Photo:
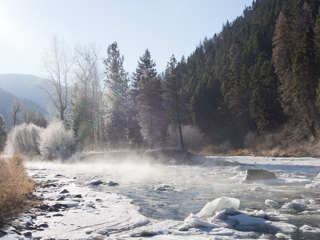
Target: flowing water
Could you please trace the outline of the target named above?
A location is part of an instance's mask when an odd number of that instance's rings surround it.
[[[192,165],[174,165],[143,162],[101,160],[92,162],[81,162],[70,164],[64,164],[44,162],[42,167],[52,169],[54,174],[58,173],[76,179],[77,184],[81,185],[94,180],[100,180],[106,182],[110,180],[120,184],[116,186],[100,185],[93,188],[100,191],[115,192],[132,199],[132,203],[139,207],[141,213],[147,217],[160,220],[170,219],[175,220],[183,220],[191,213],[198,213],[206,203],[223,196],[237,198],[241,201],[240,210],[245,210],[251,212],[255,210],[274,211],[265,205],[265,200],[270,199],[282,204],[296,200],[306,203],[308,207],[307,212],[299,211],[279,211],[289,218],[289,222],[299,227],[306,224],[315,227],[319,227],[320,219],[319,209],[320,205],[319,189],[306,188],[306,183],[297,184],[297,180],[292,183],[270,184],[253,182],[244,184],[245,169],[262,168],[275,172],[277,177],[287,179],[297,179],[303,181],[313,180],[320,171],[320,167],[309,164],[298,166],[291,164],[273,164],[274,159],[270,159],[262,164],[256,163],[259,159],[254,157],[240,158],[235,157],[231,158],[211,157]],[[292,236],[296,239],[308,239],[311,235],[302,235],[298,232]],[[160,187],[164,187],[166,191],[161,191]]]

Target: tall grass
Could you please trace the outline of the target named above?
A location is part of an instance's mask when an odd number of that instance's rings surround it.
[[[20,209],[23,202],[27,195],[33,190],[34,184],[26,175],[22,155],[15,154],[10,158],[5,158],[0,156],[0,220],[13,216]]]

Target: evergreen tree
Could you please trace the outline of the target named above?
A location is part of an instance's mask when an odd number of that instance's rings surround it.
[[[255,119],[259,132],[262,133],[268,132],[281,123],[282,119],[282,109],[278,100],[279,97],[278,94],[277,82],[278,80],[274,73],[273,63],[269,61],[266,53],[261,53],[259,57],[258,61],[252,69],[250,73],[251,77],[251,81],[250,85],[253,90],[250,102],[250,115]]]
[[[170,121],[173,125],[173,126],[178,128],[179,135],[180,139],[181,148],[184,148],[184,143],[182,135],[182,127],[181,129],[183,114],[183,110],[185,109],[184,104],[185,106],[185,100],[183,95],[183,91],[182,78],[178,71],[177,66],[177,62],[173,54],[170,61],[167,65],[164,81],[164,89],[165,91],[164,96],[166,109],[169,116]]]
[[[1,114],[0,117],[0,153],[3,152],[4,149],[6,144],[7,134],[6,127],[6,123],[3,117],[2,116]]]
[[[291,35],[289,27],[286,16],[281,12],[276,22],[275,31],[273,39],[273,53],[272,57],[274,62],[275,72],[278,76],[280,83],[279,90],[281,98],[281,103],[285,113],[288,115],[293,117],[295,113],[295,109],[293,107],[293,101],[294,103],[293,95],[294,93],[292,89],[293,83],[292,69],[292,65],[294,60],[294,53]]]
[[[35,121],[35,124],[40,127],[45,128],[47,127],[47,122],[44,116],[40,110],[37,113]]]
[[[138,113],[138,117],[137,117],[143,138],[150,148],[161,145],[165,142],[166,134],[167,127],[164,121],[164,111],[163,102],[161,97],[162,93],[162,86],[160,78],[157,74],[155,67],[155,64],[151,58],[150,52],[147,49],[142,57],[140,57],[140,61],[138,62],[138,66],[134,75],[134,86],[137,85],[136,93],[138,93],[137,97]]]
[[[138,112],[138,110],[137,99],[133,97],[135,96],[134,89],[130,89],[132,90],[129,93],[128,100],[126,103],[126,119],[127,123],[126,132],[126,137],[129,143],[132,147],[136,147],[140,148],[142,146],[143,142],[143,138],[141,134],[141,128],[139,124],[138,117],[139,110]]]
[[[71,101],[70,117],[71,119],[71,127],[75,137],[76,141],[83,147],[84,139],[87,138],[89,134],[90,136],[90,128],[88,125],[88,114],[86,110],[86,105],[84,100],[85,98],[82,93],[78,83],[76,82],[73,86],[72,90]]]
[[[128,91],[128,81],[127,74],[124,69],[123,66],[124,57],[120,55],[116,41],[108,47],[107,54],[107,59],[104,60],[105,70],[106,77],[105,82],[106,93],[105,94],[105,134],[107,141],[113,146],[117,146],[125,141],[126,137],[126,129],[127,125],[126,118],[126,103]]]
[[[293,88],[295,92],[294,94],[295,106],[297,111],[296,115],[299,114],[300,118],[304,120],[309,129],[311,134],[315,137],[316,135],[315,124],[319,125],[318,119],[319,115],[319,112],[316,106],[316,90],[318,86],[318,68],[316,59],[315,48],[314,33],[312,27],[309,26],[306,32],[302,42],[302,46],[295,59],[293,66],[293,71],[294,83]]]
[[[294,23],[292,26],[292,40],[294,48],[294,50],[296,54],[300,51],[303,46],[302,45],[302,40],[306,31],[308,27],[309,26],[313,27],[314,26],[314,22],[312,16],[312,11],[309,6],[307,2],[299,1],[298,1],[295,8],[295,16]]]

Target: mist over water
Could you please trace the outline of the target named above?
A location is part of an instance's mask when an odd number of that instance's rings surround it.
[[[37,163],[33,162],[26,163],[29,168],[39,166],[50,170],[53,176],[58,173],[71,178],[75,178],[76,184],[81,185],[94,180],[99,180],[106,182],[110,180],[120,185],[114,186],[103,185],[91,187],[96,190],[106,192],[118,193],[132,199],[132,203],[139,207],[140,213],[149,218],[161,220],[169,219],[176,220],[183,220],[191,213],[198,213],[206,203],[223,196],[237,198],[241,201],[240,208],[247,211],[261,210],[268,211],[274,211],[265,205],[265,199],[271,199],[281,204],[287,203],[296,199],[306,201],[315,200],[315,209],[310,209],[310,214],[306,215],[300,212],[289,213],[289,222],[295,224],[298,228],[305,224],[318,227],[315,223],[320,222],[320,218],[317,212],[320,202],[320,197],[317,192],[306,188],[304,184],[280,184],[242,183],[246,169],[255,168],[262,168],[275,172],[278,178],[309,180],[313,179],[320,171],[320,166],[306,166],[297,171],[296,166],[288,166],[267,164],[258,166],[247,163],[239,163],[237,157],[221,159],[220,157],[199,159],[190,165],[182,165],[159,163],[155,160],[132,155],[123,156],[110,159],[97,155],[93,158],[84,159],[70,163],[46,162]],[[164,186],[168,186],[165,192],[158,189]],[[258,159],[251,157],[253,161]]]

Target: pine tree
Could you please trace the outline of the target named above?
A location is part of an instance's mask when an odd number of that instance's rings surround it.
[[[0,153],[3,152],[4,149],[6,144],[7,134],[6,127],[6,123],[3,117],[2,116],[1,114],[0,117]]]
[[[138,62],[138,66],[134,75],[134,83],[137,87],[136,92],[137,93],[138,117],[137,117],[143,138],[147,143],[150,148],[161,145],[163,144],[166,136],[166,132],[167,128],[164,121],[164,111],[163,102],[161,97],[162,93],[162,87],[160,77],[157,76],[157,73],[155,68],[155,64],[151,58],[149,50],[147,49],[142,57],[140,57],[140,61]]]
[[[294,60],[294,52],[292,40],[287,18],[281,11],[276,22],[275,30],[273,40],[273,53],[272,57],[274,62],[275,72],[278,76],[280,83],[279,89],[281,98],[281,103],[285,113],[290,116],[294,116],[295,110],[293,107],[293,101],[294,103],[293,95],[294,93],[292,89],[293,83],[292,69],[292,65]]]
[[[294,48],[294,50],[296,54],[300,51],[303,46],[302,45],[302,40],[306,31],[308,27],[309,26],[313,27],[314,26],[314,22],[312,16],[312,12],[307,2],[304,2],[302,6],[303,7],[299,7],[302,3],[298,3],[296,6],[294,23],[292,27],[292,40]]]
[[[169,116],[170,120],[174,127],[177,127],[178,129],[180,140],[181,148],[184,148],[184,143],[182,135],[182,126],[181,128],[182,123],[183,111],[185,103],[184,99],[183,92],[182,78],[178,71],[177,66],[177,62],[173,54],[170,61],[167,65],[164,81],[164,88],[165,92],[164,95],[166,110]]]
[[[86,137],[83,131],[85,128],[84,126],[87,121],[86,120],[86,114],[84,106],[86,105],[81,102],[83,101],[79,86],[77,82],[73,85],[71,97],[70,117],[71,121],[71,127],[75,137],[76,141],[82,145],[83,143],[83,139]]]
[[[44,116],[40,110],[37,113],[35,121],[35,124],[40,127],[45,128],[47,127],[47,122]]]
[[[316,59],[315,48],[314,33],[312,27],[308,26],[307,30],[303,39],[301,49],[298,53],[294,62],[293,67],[293,71],[294,83],[293,87],[294,91],[295,107],[297,110],[297,114],[299,114],[301,119],[303,119],[309,129],[311,134],[315,137],[316,135],[315,124],[319,125],[318,116],[319,118],[319,112],[316,106],[316,90],[318,86],[318,68]]]
[[[315,36],[315,51],[317,64],[319,67],[320,61],[320,10],[317,16],[316,22],[314,30]],[[320,79],[317,80],[319,80],[318,86],[316,92],[317,98],[316,102],[318,107],[320,106]],[[320,72],[317,73],[320,75]],[[318,77],[320,78],[320,76]]]
[[[108,47],[107,54],[107,59],[104,60],[106,78],[105,83],[106,92],[104,97],[105,103],[105,135],[107,140],[111,146],[117,146],[125,141],[126,137],[126,132],[125,130],[127,126],[126,117],[126,103],[128,91],[128,81],[127,74],[124,69],[123,65],[124,57],[120,55],[120,51],[118,49],[117,43],[115,42]]]

